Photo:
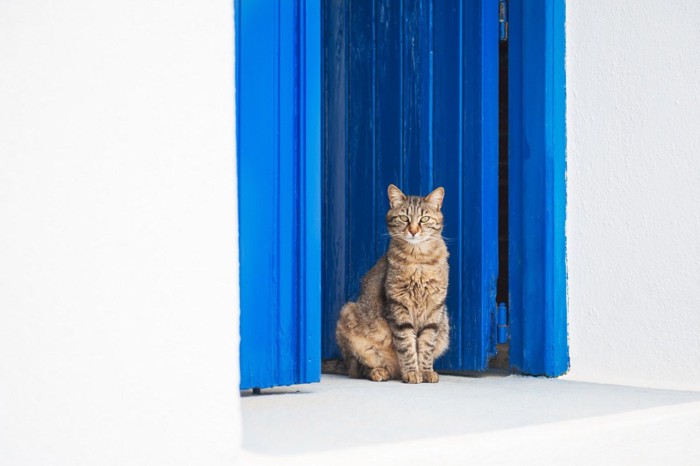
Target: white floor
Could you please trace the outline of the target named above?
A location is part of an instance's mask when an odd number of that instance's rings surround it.
[[[399,382],[374,383],[337,376],[324,376],[321,383],[263,390],[261,395],[244,394],[242,399],[244,460],[251,464],[363,464],[494,464],[664,464],[700,465],[700,393],[593,384],[556,379],[510,376],[459,377],[443,376],[438,384],[405,385]]]

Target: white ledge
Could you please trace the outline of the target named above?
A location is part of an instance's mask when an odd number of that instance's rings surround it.
[[[252,465],[277,464],[303,465],[352,464],[480,464],[616,464],[700,464],[700,393],[595,384],[565,380],[514,376],[502,377],[467,377],[443,376],[439,384],[406,385],[398,382],[375,383],[336,376],[324,376],[322,383],[264,390],[262,395],[243,396],[243,461]]]

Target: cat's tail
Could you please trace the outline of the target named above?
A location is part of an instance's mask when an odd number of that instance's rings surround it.
[[[343,359],[328,359],[322,361],[322,373],[327,374],[344,375],[348,375],[348,369]]]

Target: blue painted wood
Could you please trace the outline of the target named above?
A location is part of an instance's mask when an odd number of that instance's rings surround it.
[[[374,238],[375,220],[373,213],[373,199],[375,194],[372,183],[374,167],[374,138],[368,137],[374,133],[374,121],[373,82],[371,78],[373,71],[373,5],[371,1],[355,1],[348,10],[348,23],[347,27],[349,52],[347,59],[347,68],[352,74],[347,82],[347,97],[348,113],[347,124],[349,137],[347,141],[347,157],[346,211],[367,211],[363,218],[361,227],[349,225],[346,246],[348,260],[346,273],[348,290],[351,294],[357,294],[363,273],[373,265],[372,258],[376,255]],[[352,135],[369,135],[366,137],[352,137]],[[366,79],[351,79],[361,75]],[[351,222],[355,219],[347,219]]]
[[[342,303],[356,297],[361,277],[386,250],[387,241],[384,217],[388,206],[386,187],[393,182],[409,194],[426,194],[439,185],[445,186],[446,235],[451,252],[451,282],[447,305],[452,319],[451,350],[439,365],[444,369],[485,370],[493,344],[497,258],[497,156],[498,0],[460,1],[331,0],[324,5],[324,186],[323,357],[338,357],[334,339],[335,322]]]
[[[240,323],[241,343],[240,352],[241,388],[258,388],[316,381],[320,379],[320,235],[320,4],[318,0],[301,0],[297,2],[238,0],[235,4],[236,38],[237,156],[238,161],[241,313]]]
[[[565,214],[565,147],[564,2],[560,0],[510,0],[509,5],[509,144],[509,236],[510,330],[511,334],[510,363],[516,369],[528,374],[554,376],[564,374],[569,365],[566,325]]]
[[[497,310],[497,333],[496,344],[503,344],[508,342],[508,326],[507,311],[507,307],[505,303],[499,303]]]
[[[299,100],[302,106],[300,110],[301,120],[305,126],[300,132],[301,140],[300,153],[305,154],[302,161],[301,200],[301,216],[304,220],[300,234],[303,244],[302,262],[300,264],[301,281],[304,287],[299,309],[303,310],[304,318],[300,319],[301,333],[306,339],[299,347],[300,375],[299,380],[312,381],[320,380],[321,339],[321,295],[322,213],[321,118],[322,99],[321,84],[322,67],[321,46],[322,35],[321,0],[304,0],[300,6],[302,13],[300,14],[303,48],[300,54],[304,99]]]
[[[346,274],[347,266],[345,260],[348,254],[346,249],[348,229],[346,223],[346,171],[347,159],[337,160],[324,155],[328,153],[346,153],[347,135],[346,120],[329,120],[327,111],[323,111],[323,118],[323,217],[323,259],[322,289],[323,315],[322,323],[323,337],[321,343],[323,356],[339,353],[334,339],[328,335],[334,335],[335,327],[328,317],[329,310],[334,310],[336,319],[344,298],[348,294]],[[323,4],[323,70],[324,108],[332,107],[341,115],[347,114],[347,75],[344,71],[347,67],[347,18],[344,0],[329,0]],[[328,251],[334,251],[334,256],[328,256]],[[333,25],[333,29],[329,31],[329,25]]]
[[[374,21],[375,35],[374,53],[375,61],[374,68],[375,132],[372,136],[375,140],[374,205],[375,228],[374,232],[375,242],[375,259],[381,256],[388,246],[389,239],[382,227],[385,223],[385,218],[389,205],[387,197],[382,195],[390,183],[403,183],[402,142],[403,138],[402,117],[403,113],[402,98],[402,55],[403,43],[401,39],[403,30],[402,13],[403,3],[395,0],[376,0]],[[333,325],[334,309],[324,308],[324,320]],[[339,298],[345,300],[348,294]]]
[[[461,105],[464,100],[464,77],[463,55],[464,41],[460,40],[463,34],[463,12],[460,2],[438,2],[434,8],[434,127],[434,166],[438,168],[434,176],[434,182],[438,185],[458,187],[447,192],[442,210],[446,220],[443,233],[451,252],[449,292],[447,298],[447,305],[451,321],[450,352],[444,357],[452,367],[460,367],[462,355],[470,350],[470,346],[463,341],[460,322],[466,322],[469,313],[463,311],[463,298],[468,285],[465,280],[468,272],[465,262],[465,256],[454,249],[462,244],[464,225],[460,220],[464,207],[462,187],[462,174],[464,170],[464,159],[461,155],[464,138],[463,132],[464,118]]]
[[[463,5],[463,61],[464,65],[462,105],[463,121],[462,213],[461,217],[463,234],[462,243],[465,268],[462,302],[468,313],[464,316],[462,340],[465,344],[463,365],[467,368],[485,369],[488,361],[488,354],[496,352],[494,343],[496,300],[496,284],[498,272],[498,74],[498,1],[486,1],[478,2],[466,1]]]

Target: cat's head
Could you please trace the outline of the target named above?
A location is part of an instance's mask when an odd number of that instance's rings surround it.
[[[444,189],[440,186],[425,197],[404,195],[401,190],[391,183],[388,188],[388,194],[390,205],[386,218],[389,234],[394,238],[402,240],[412,244],[418,244],[430,240],[440,238],[443,227],[443,216],[441,209],[444,196]]]

